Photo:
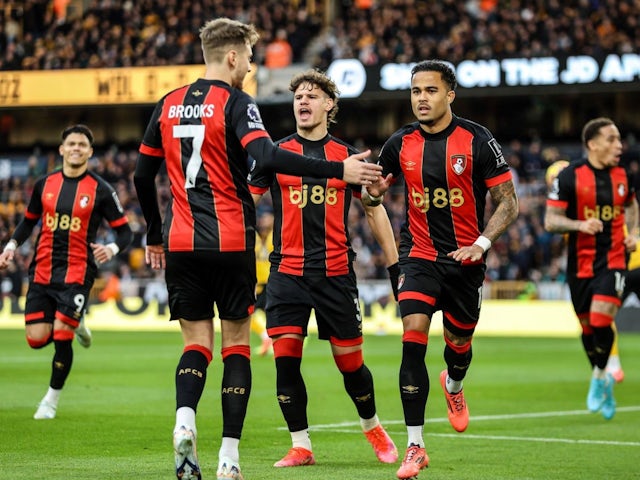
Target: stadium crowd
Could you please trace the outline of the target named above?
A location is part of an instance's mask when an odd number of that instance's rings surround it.
[[[250,2],[237,0],[102,0],[80,1],[34,0],[0,1],[0,70],[27,70],[199,64],[203,61],[197,37],[203,18],[227,16],[255,24],[263,37],[253,50],[255,63],[276,65],[303,62],[325,69],[335,58],[358,58],[367,65],[389,62],[408,62],[431,57],[445,58],[453,62],[470,59],[577,54],[597,55],[640,51],[640,3],[636,1],[548,0],[538,2],[469,0],[436,2],[415,0],[345,0],[341,2],[302,0]],[[565,256],[562,238],[545,231],[542,224],[546,191],[543,178],[545,167],[558,158],[577,159],[582,153],[578,144],[565,148],[535,140],[525,145],[515,139],[503,145],[508,162],[517,175],[520,200],[520,218],[488,253],[486,280],[563,281]],[[91,167],[116,187],[136,236],[132,249],[107,266],[103,274],[108,281],[121,287],[110,289],[117,296],[123,291],[143,293],[143,286],[158,279],[144,264],[144,223],[131,180],[137,152],[114,147],[97,153]],[[26,177],[0,180],[0,241],[7,238],[24,211],[35,179],[56,166],[57,154],[53,151],[31,157]],[[355,202],[350,219],[354,250],[358,252],[357,271],[359,279],[387,278],[383,256],[366,224],[361,207]],[[16,269],[3,277],[3,292],[19,295],[33,242],[27,242],[16,256]],[[404,213],[402,185],[396,185],[384,201],[397,236]],[[639,146],[631,135],[627,138],[627,162],[636,172],[640,161]],[[169,197],[167,179],[158,188],[165,203]],[[266,203],[258,211],[270,208]]]
[[[473,60],[519,56],[525,57],[620,54],[640,51],[640,5],[634,0],[605,1],[586,0],[523,2],[519,0],[444,0],[440,2],[408,0],[383,1],[379,0],[302,0],[249,2],[241,0],[147,0],[143,1],[121,0],[12,0],[0,2],[0,70],[26,70],[199,64],[203,61],[197,36],[203,18],[226,16],[255,24],[262,36],[254,51],[254,60],[259,64],[281,66],[302,61],[324,69],[336,58],[359,58],[366,66],[391,62],[410,62],[428,58],[444,58],[454,63],[467,59]]]

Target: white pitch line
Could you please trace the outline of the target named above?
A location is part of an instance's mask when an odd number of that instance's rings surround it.
[[[473,439],[518,441],[562,443],[569,444],[584,444],[640,447],[640,442],[632,442],[601,440],[569,439],[563,438],[502,436],[498,435],[481,435],[465,433],[461,434],[434,433],[428,432],[426,436],[432,436]],[[471,416],[470,421],[486,421],[554,417],[573,415],[594,415],[586,410],[568,411],[535,412],[514,414]],[[310,430],[315,431],[328,430],[338,433],[361,433],[359,422],[341,422],[337,423],[314,425],[310,426]],[[640,406],[617,407],[616,413],[640,411]],[[446,418],[427,419],[427,423],[436,423],[449,422]],[[404,421],[400,420],[384,421],[385,425],[404,425]],[[286,429],[284,426],[277,429]]]

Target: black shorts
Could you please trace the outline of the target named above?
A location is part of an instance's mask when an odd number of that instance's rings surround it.
[[[194,320],[212,319],[214,315],[214,303],[220,319],[233,320],[246,318],[252,312],[255,301],[256,271],[254,250],[245,252],[166,252],[166,272],[165,277],[168,291],[171,320],[179,319]]]
[[[582,279],[568,279],[568,284],[575,313],[579,316],[586,314],[590,312],[592,300],[595,296],[606,297],[613,303],[620,306],[625,284],[625,270],[608,270],[590,278]],[[602,298],[602,300],[607,300],[607,298]]]
[[[402,317],[415,313],[426,314],[431,318],[434,312],[442,309],[444,326],[450,331],[462,335],[468,335],[475,326],[479,318],[485,269],[485,265],[479,265],[463,266],[455,264],[442,263],[413,258],[400,259],[399,296],[399,309]],[[459,329],[455,324],[463,324],[470,327]]]
[[[270,336],[288,333],[294,333],[306,336],[311,309],[314,308],[318,330],[318,338],[326,340],[333,338],[343,340],[360,338],[362,334],[362,319],[360,311],[356,277],[354,273],[340,276],[324,277],[303,277],[271,271],[268,283],[266,307],[267,329]]]
[[[267,285],[265,284],[261,286],[259,284],[257,289],[259,293],[256,295],[255,310],[260,309],[264,310],[266,305],[266,297]]]
[[[77,324],[81,319],[86,309],[86,305],[90,290],[90,286],[74,284],[68,285],[45,285],[31,282],[26,295],[25,314],[25,321],[27,324],[42,323],[53,323],[57,311],[71,321],[67,322],[73,327],[77,327]]]

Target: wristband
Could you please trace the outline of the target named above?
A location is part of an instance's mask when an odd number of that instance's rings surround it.
[[[367,195],[371,202],[377,204],[381,203],[384,197],[384,194],[381,195],[377,197],[371,195],[368,191],[365,186],[362,186],[362,191]]]
[[[492,243],[488,238],[482,235],[480,235],[473,244],[476,245],[482,248],[483,252],[485,252],[491,247]]]
[[[105,246],[112,251],[112,258],[116,256],[119,252],[120,250],[117,244],[115,243],[110,243]]]
[[[15,251],[17,247],[17,243],[16,240],[12,239],[5,245],[3,252],[11,251]]]

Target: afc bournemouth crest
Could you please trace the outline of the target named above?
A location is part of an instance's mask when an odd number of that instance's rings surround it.
[[[400,290],[404,284],[405,280],[405,274],[403,273],[399,275],[398,282],[398,290]]]
[[[466,155],[460,154],[458,155],[452,155],[450,158],[450,163],[453,170],[457,175],[461,175],[464,171],[466,169],[467,163]]]
[[[86,194],[84,194],[80,196],[79,200],[79,204],[81,208],[85,208],[89,205],[90,201],[90,196]]]
[[[618,195],[621,197],[625,197],[626,195],[626,188],[624,184],[620,183],[617,188],[618,192]]]

